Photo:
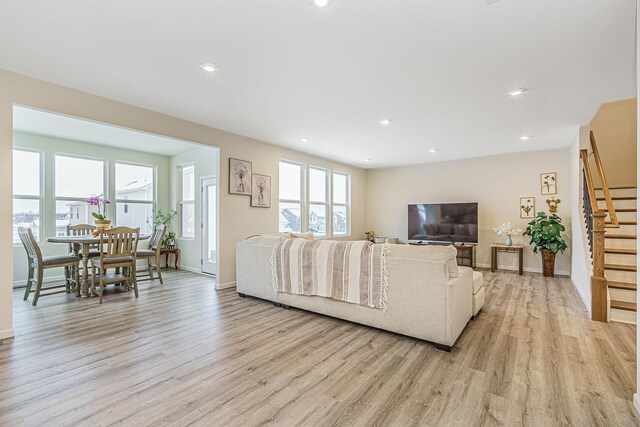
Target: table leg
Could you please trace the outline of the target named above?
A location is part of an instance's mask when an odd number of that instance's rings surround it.
[[[82,281],[81,296],[85,298],[89,296],[89,283],[88,266],[90,245],[86,243],[83,243],[82,248],[82,260],[83,268]]]
[[[168,252],[166,253],[165,254],[165,268],[168,268],[168,264],[169,254]]]
[[[519,251],[519,275],[523,275],[523,249],[522,249],[520,250]]]
[[[497,267],[497,252],[496,248],[491,248],[491,272],[495,272],[495,271]]]
[[[175,269],[178,270],[179,266],[179,256],[180,256],[178,251],[176,251],[174,255],[175,257]]]

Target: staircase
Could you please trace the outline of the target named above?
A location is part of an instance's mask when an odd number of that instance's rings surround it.
[[[637,286],[636,282],[637,260],[637,187],[609,187],[614,209],[618,220],[619,228],[606,228],[604,236],[605,240],[604,253],[604,274],[608,287],[608,299],[609,303],[608,318],[611,321],[636,324],[636,298]],[[606,211],[607,205],[602,188],[596,188],[595,192],[599,209]],[[605,226],[611,226],[611,222],[605,222]]]

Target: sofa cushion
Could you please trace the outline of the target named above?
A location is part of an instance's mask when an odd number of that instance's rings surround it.
[[[300,233],[296,232],[292,232],[290,233],[292,238],[300,238],[308,240],[313,240],[315,237],[313,233],[314,232],[304,232]]]
[[[479,272],[475,271],[473,273],[473,295],[477,294],[480,289],[484,286],[483,278],[483,274]]]
[[[460,277],[456,259],[457,251],[454,246],[448,245],[390,245],[391,250],[389,256],[393,257],[424,260],[443,261],[447,263],[449,273],[449,277],[454,278]]]
[[[287,239],[280,235],[258,235],[254,236],[248,238],[243,241],[243,244],[249,244],[263,246],[270,246],[274,247],[277,246]]]

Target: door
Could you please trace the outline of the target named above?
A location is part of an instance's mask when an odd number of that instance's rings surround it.
[[[202,201],[202,221],[201,225],[202,239],[202,272],[208,274],[217,275],[217,178],[203,178],[201,187]]]

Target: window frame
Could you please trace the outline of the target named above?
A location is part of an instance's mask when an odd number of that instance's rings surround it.
[[[278,166],[280,170],[280,163],[286,163],[300,168],[300,200],[292,199],[284,199],[280,198],[280,181],[281,177],[278,170],[278,209],[280,212],[280,204],[283,203],[300,204],[300,213],[301,217],[300,232],[304,232],[308,229],[309,219],[307,214],[308,210],[306,204],[306,200],[308,192],[307,185],[307,165],[295,161],[284,159],[279,159]],[[279,225],[278,226],[279,233],[280,232]],[[279,213],[278,218],[281,217]]]
[[[331,218],[332,236],[343,237],[351,237],[351,174],[344,172],[333,170],[331,173]],[[333,229],[333,214],[335,206],[341,207],[345,207],[346,215],[346,230],[345,234],[340,234],[336,235]],[[334,188],[335,182],[334,175],[339,175],[344,176],[346,180],[345,197],[345,203],[336,203],[334,197]]]
[[[131,166],[135,166],[147,168],[151,168],[152,170],[153,187],[152,192],[152,201],[147,200],[129,199],[121,199],[117,197],[117,189],[114,184],[114,202],[115,216],[114,214],[115,223],[118,223],[117,215],[118,213],[117,204],[121,203],[126,205],[125,211],[128,211],[128,205],[133,204],[151,205],[152,211],[153,213],[156,209],[157,205],[157,165],[138,162],[123,161],[119,160],[114,160],[114,179],[117,179],[117,168],[118,164]]]
[[[44,195],[45,190],[44,181],[45,168],[44,155],[44,150],[17,146],[12,146],[12,157],[13,155],[13,151],[20,151],[34,153],[38,154],[39,169],[38,196],[28,195],[22,195],[13,193],[13,187],[12,190],[12,205],[14,204],[14,200],[38,200],[39,218],[38,234],[34,236],[39,243],[41,243],[44,230]],[[13,246],[22,246],[22,243],[19,239],[17,242],[13,240]],[[13,164],[13,157],[12,159],[12,168],[15,168],[15,164]],[[12,173],[12,188],[13,186],[13,171]],[[13,214],[13,205],[12,207],[12,216]]]
[[[196,167],[195,162],[189,162],[179,165],[178,164],[179,190],[178,212],[179,214],[179,239],[187,241],[195,241],[196,237],[196,210],[195,202],[197,197],[196,176]],[[194,222],[193,226],[194,230],[194,235],[191,237],[184,235],[183,218],[183,210],[185,205],[189,205],[193,206],[194,218]],[[193,167],[193,187],[194,199],[185,200],[183,192],[184,186],[184,169]]]
[[[87,202],[87,197],[65,197],[56,195],[56,174],[57,170],[56,161],[57,156],[85,160],[98,161],[102,163],[103,186],[102,197],[108,199],[109,181],[109,161],[107,158],[73,154],[62,152],[54,151],[51,153],[52,157],[52,167],[53,171],[52,176],[52,192],[51,196],[53,201],[53,205],[52,230],[56,231],[57,225],[56,227],[57,201],[83,202]]]
[[[332,174],[330,169],[312,165],[307,166],[307,193],[309,196],[306,201],[307,209],[307,226],[306,231],[310,231],[310,223],[311,205],[321,205],[325,206],[326,217],[325,218],[325,234],[318,234],[314,233],[314,238],[327,238],[332,237],[333,233],[332,226],[332,208],[331,204],[333,195],[332,190]],[[310,189],[311,183],[311,172],[312,170],[324,172],[325,176],[325,202],[310,200],[311,193]]]

